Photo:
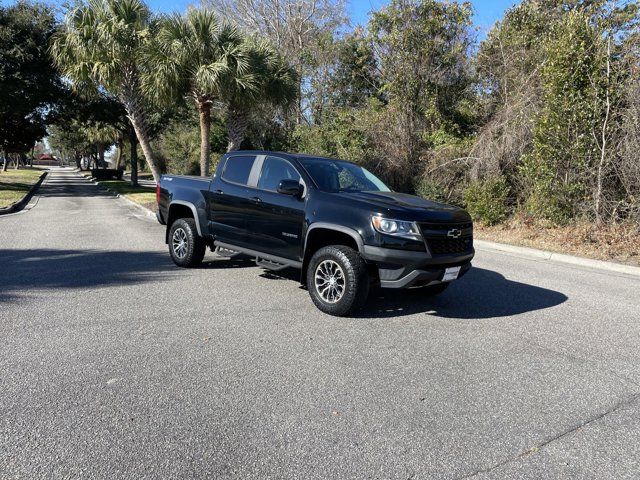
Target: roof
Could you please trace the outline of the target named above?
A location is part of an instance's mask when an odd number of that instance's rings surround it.
[[[224,155],[231,154],[239,154],[237,153],[252,155],[272,155],[274,154],[298,159],[301,158],[317,158],[331,160],[338,160],[345,161],[341,159],[337,159],[320,155],[316,155],[301,153],[295,153],[280,151],[256,150],[238,150],[236,151],[228,152]]]

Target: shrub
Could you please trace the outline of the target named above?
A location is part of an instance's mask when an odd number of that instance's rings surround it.
[[[474,182],[467,187],[464,191],[463,196],[466,208],[474,220],[480,221],[488,225],[494,225],[502,222],[508,217],[508,208],[507,203],[509,195],[509,185],[503,176],[480,181]]]
[[[416,194],[426,199],[435,201],[440,202],[447,202],[447,197],[445,189],[438,183],[434,181],[429,179],[423,178],[415,185]]]

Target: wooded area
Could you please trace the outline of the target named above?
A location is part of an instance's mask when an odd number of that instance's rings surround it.
[[[139,156],[156,179],[162,171],[206,175],[221,152],[241,148],[296,151],[342,158],[360,163],[382,177],[393,189],[465,206],[476,219],[489,226],[517,218],[525,224],[564,225],[580,222],[640,226],[640,11],[637,2],[594,0],[524,0],[506,12],[481,41],[472,22],[473,10],[469,3],[432,0],[393,0],[371,15],[366,27],[350,27],[343,2],[330,0],[204,0],[199,8],[168,16],[155,14],[140,0],[89,0],[61,13],[41,4],[20,2],[0,10],[0,144],[5,156],[27,153],[44,135],[57,154],[75,160],[91,155],[101,165],[106,151],[115,144],[115,164],[136,167]]]

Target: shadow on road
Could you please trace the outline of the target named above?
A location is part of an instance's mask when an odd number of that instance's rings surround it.
[[[45,289],[84,289],[163,281],[181,272],[173,264],[165,252],[96,251],[44,249],[20,250],[0,249],[0,301],[10,301],[18,298],[26,292]],[[366,308],[356,316],[367,318],[381,318],[396,317],[420,313],[449,318],[473,319],[509,316],[553,307],[566,301],[567,297],[559,292],[509,280],[497,272],[479,268],[473,268],[464,278],[452,284],[446,292],[436,297],[422,297],[419,291],[373,290]],[[250,259],[219,259],[205,261],[202,268],[209,269],[244,268],[256,266]],[[264,279],[298,281],[299,272],[290,270],[275,273],[266,271],[261,274]]]
[[[489,270],[474,267],[462,279],[453,283],[445,293],[434,297],[425,297],[419,289],[411,290],[376,289],[372,290],[366,307],[355,316],[361,318],[390,318],[422,313],[449,318],[476,319],[509,316],[554,307],[566,301],[568,297],[559,292],[509,280],[499,273]],[[299,282],[299,272],[291,268],[279,272],[263,271],[259,276],[271,280],[288,280],[294,282]]]
[[[113,193],[92,183],[83,177],[73,176],[65,176],[63,177],[50,177],[44,185],[39,190],[38,195],[43,197],[114,197]]]
[[[164,253],[119,251],[65,250],[49,249],[12,250],[0,249],[0,270],[2,274],[0,281],[0,301],[10,301],[27,292],[44,289],[69,289],[116,286],[162,280],[175,268]]]
[[[41,249],[19,250],[0,249],[0,302],[14,300],[27,292],[45,289],[85,289],[99,287],[119,286],[133,284],[162,281],[181,272],[173,263],[165,252],[145,252]],[[203,262],[204,269],[219,269],[249,267],[255,266],[254,262],[219,258]]]
[[[565,302],[568,297],[560,292],[506,279],[503,275],[493,271],[474,267],[461,279],[450,286],[444,293],[434,297],[423,297],[418,290],[378,290],[373,292],[367,306],[358,316],[366,318],[378,318],[395,317],[421,313],[427,313],[433,316],[449,318],[476,319],[510,316],[553,307]]]

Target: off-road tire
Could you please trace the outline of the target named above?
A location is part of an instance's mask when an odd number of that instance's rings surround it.
[[[306,273],[308,290],[312,300],[318,309],[325,313],[336,316],[346,316],[358,310],[364,306],[369,294],[369,278],[365,262],[357,252],[349,247],[341,245],[335,245],[322,248],[315,252],[310,261]],[[336,302],[328,302],[319,291],[316,282],[316,272],[319,266],[326,261],[334,262],[340,267],[344,280],[342,294]]]
[[[205,254],[206,248],[206,244],[203,238],[199,236],[197,230],[195,222],[193,218],[179,218],[174,221],[170,228],[168,240],[169,251],[172,259],[175,264],[180,267],[187,268],[197,267],[201,264]],[[184,233],[184,251],[174,240],[183,236]]]

